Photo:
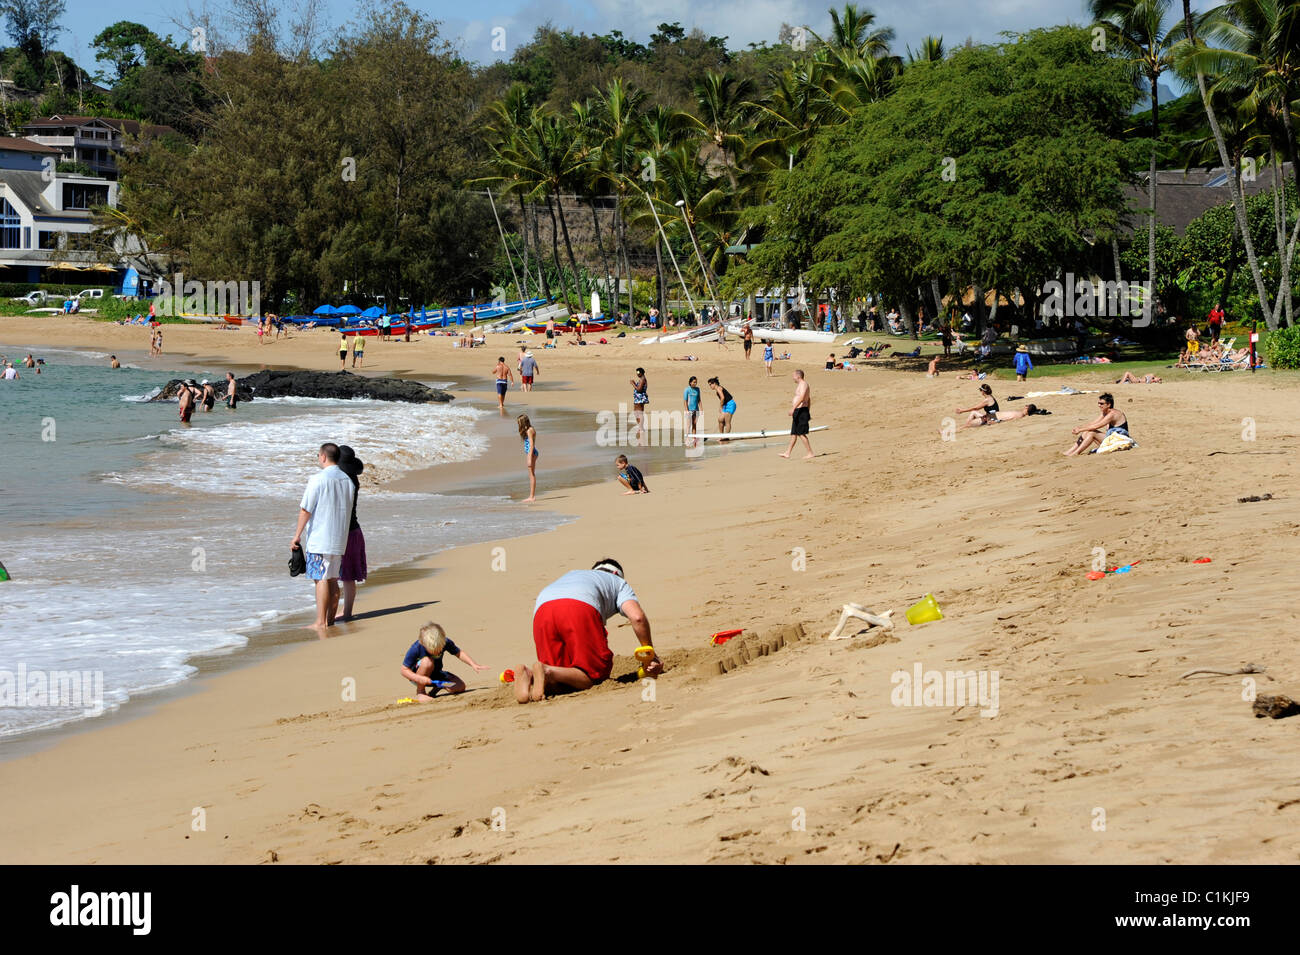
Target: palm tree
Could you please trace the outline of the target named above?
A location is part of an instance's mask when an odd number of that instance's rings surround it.
[[[508,142],[528,125],[532,110],[528,87],[524,84],[516,82],[510,86],[502,98],[489,106],[489,111],[492,115],[492,123],[487,130],[488,149],[495,154],[497,147]],[[522,298],[527,298],[527,284],[530,273],[529,264],[530,250],[528,238],[528,212],[523,192],[517,190],[516,195],[520,211],[520,234],[522,238],[524,287],[519,290]],[[549,299],[550,295],[544,273],[541,277],[542,295]]]
[[[724,162],[730,171],[733,158],[743,148],[744,142],[742,131],[745,127],[749,110],[746,104],[755,91],[753,83],[749,80],[739,80],[732,73],[707,71],[694,85],[694,92],[699,111],[697,123],[711,145],[722,153]]]
[[[1257,114],[1264,123],[1281,122],[1285,152],[1300,183],[1296,136],[1291,109],[1300,89],[1300,7],[1286,0],[1233,0],[1205,14],[1201,21],[1204,34],[1216,47],[1198,39],[1189,0],[1184,0],[1184,31],[1190,40],[1180,49],[1180,68],[1186,73],[1195,75],[1208,121],[1221,161],[1226,167],[1231,160],[1226,137],[1214,101],[1214,94],[1221,90],[1239,98],[1245,108]],[[1278,248],[1283,262],[1277,300],[1272,306],[1249,232],[1244,197],[1234,177],[1229,177],[1236,216],[1266,323],[1271,330],[1277,328],[1284,310],[1289,324],[1292,320],[1290,304],[1290,269],[1300,227],[1294,230],[1285,248]],[[1207,81],[1207,76],[1214,78],[1212,87]]]
[[[825,43],[838,59],[859,59],[876,58],[887,55],[894,38],[894,31],[888,28],[872,29],[876,18],[874,13],[851,3],[846,3],[842,13],[833,8],[829,12],[832,23],[831,33],[826,39],[813,34],[819,40]]]
[[[611,188],[618,198],[615,215],[616,253],[616,270],[627,275],[629,294],[629,316],[632,311],[631,271],[627,256],[626,225],[624,214],[630,197],[645,180],[642,176],[654,177],[654,164],[644,164],[643,129],[641,110],[647,95],[642,91],[629,87],[620,79],[614,79],[597,99],[592,113],[594,142],[598,144],[600,161],[592,167],[593,182],[599,189]],[[620,304],[616,294],[613,306],[616,315]]]
[[[1170,0],[1090,0],[1090,10],[1098,25],[1104,28],[1108,51],[1124,63],[1137,84],[1146,86],[1150,101],[1151,119],[1150,133],[1151,147],[1149,178],[1148,295],[1154,294],[1156,279],[1157,165],[1159,149],[1159,78],[1173,66],[1173,47],[1184,31],[1175,24],[1169,24]]]
[[[940,62],[945,59],[946,53],[942,36],[925,36],[915,52],[909,47],[907,51],[907,60],[909,65],[922,62]]]

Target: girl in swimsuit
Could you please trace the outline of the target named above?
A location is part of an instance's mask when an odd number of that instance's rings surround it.
[[[979,385],[982,396],[981,404],[965,409],[955,409],[956,413],[960,414],[969,412],[969,416],[962,426],[964,428],[974,427],[997,422],[998,418],[999,405],[992,395],[991,387],[987,383]]]
[[[347,336],[340,332],[339,347],[340,371],[345,370],[346,366],[347,348]]]
[[[518,431],[523,443],[530,484],[530,496],[523,502],[528,503],[535,501],[536,483],[536,476],[535,472],[536,462],[539,453],[537,445],[537,433],[527,414],[520,414],[517,418]]]
[[[731,431],[732,417],[737,409],[736,401],[726,389],[721,386],[718,377],[708,379],[708,383],[720,400],[720,411],[718,419],[720,433],[727,433]]]
[[[645,434],[644,423],[644,415],[648,401],[648,381],[643,368],[637,367],[636,376],[630,380],[633,390],[633,400],[634,416],[637,426],[637,436],[638,440]]]

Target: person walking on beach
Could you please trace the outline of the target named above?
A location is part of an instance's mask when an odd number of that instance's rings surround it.
[[[644,369],[638,366],[634,377],[628,380],[633,390],[633,412],[637,427],[636,438],[639,444],[645,435],[644,417],[648,402],[648,381]]]
[[[339,597],[339,577],[349,534],[350,520],[355,494],[351,480],[338,466],[341,451],[335,443],[325,443],[319,448],[317,461],[320,469],[309,481],[301,501],[296,531],[290,548],[302,547],[305,554],[308,578],[314,582],[317,614],[314,626],[323,636],[326,628],[335,624],[334,616]]]
[[[358,334],[353,337],[353,345],[352,368],[364,367],[364,357],[365,339],[362,335]]]
[[[352,619],[358,582],[364,582],[367,576],[367,566],[364,535],[357,519],[357,504],[359,497],[359,478],[364,470],[364,465],[350,446],[342,445],[339,449],[339,468],[351,481],[354,493],[347,541],[339,573],[342,601],[341,619],[346,623]]]
[[[236,389],[236,382],[232,372],[226,372],[227,387],[225,399],[228,409],[232,411],[236,410],[238,401]]]
[[[338,345],[340,365],[340,371],[346,370],[346,364],[348,352],[348,337],[345,333],[340,332]]]
[[[534,356],[529,352],[526,346],[521,346],[521,353],[518,364],[522,390],[526,392],[531,392],[533,388],[534,377],[539,373],[540,367]]]
[[[774,358],[774,347],[771,341],[764,341],[764,347],[763,356],[767,377],[772,377],[772,365]]]
[[[525,499],[523,503],[530,503],[535,500],[536,490],[536,464],[539,453],[537,443],[537,433],[527,414],[520,414],[517,418],[517,424],[519,435],[523,443],[529,477],[530,491],[529,497]]]
[[[697,433],[697,428],[701,395],[696,376],[691,376],[683,393],[685,420],[686,443],[688,447],[693,447],[695,443],[693,436]]]
[[[743,347],[746,361],[751,358],[751,352],[753,344],[753,331],[751,325],[747,323],[744,328],[743,337]]]
[[[513,374],[506,363],[503,355],[499,356],[493,371],[498,399],[500,415],[505,415],[504,401],[508,386],[513,379]]]
[[[1027,378],[1027,374],[1034,368],[1026,345],[1022,344],[1017,347],[1014,359],[1014,365],[1017,377],[1017,381],[1024,382]]]
[[[811,400],[810,388],[802,370],[796,370],[791,373],[796,386],[790,415],[792,419],[790,444],[786,452],[780,456],[788,459],[800,437],[808,451],[804,459],[809,460],[814,458],[808,435],[810,426]]]
[[[608,678],[612,672],[613,654],[609,647],[605,622],[616,614],[621,614],[630,621],[639,646],[653,647],[649,621],[635,593],[625,580],[622,566],[611,557],[597,562],[591,570],[570,571],[542,590],[534,605],[533,634],[537,658],[535,666],[520,665],[516,671],[515,694],[519,704],[542,700],[549,691],[585,690]],[[643,666],[647,676],[658,677],[664,669],[657,655]]]
[[[945,358],[950,357],[951,349],[953,341],[953,333],[950,319],[942,323],[941,334],[943,349],[943,354]]]
[[[737,403],[728,391],[720,385],[720,381],[716,376],[707,381],[719,399],[720,405],[718,420],[719,432],[728,433],[732,430],[732,418],[737,408]]]

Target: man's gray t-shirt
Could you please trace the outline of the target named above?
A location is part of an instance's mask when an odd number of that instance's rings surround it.
[[[520,361],[519,369],[521,374],[527,376],[534,376],[537,365],[535,358],[531,355],[526,355]]]
[[[310,479],[300,504],[301,509],[310,512],[311,516],[306,526],[303,547],[306,553],[341,556],[345,553],[349,532],[352,507],[355,492],[350,478],[334,464],[319,471]]]
[[[630,600],[637,600],[636,594],[625,580],[609,572],[596,570],[576,570],[569,572],[542,590],[537,599],[534,612],[544,603],[552,600],[565,599],[579,600],[597,609],[603,619],[607,620],[620,612],[621,605]]]

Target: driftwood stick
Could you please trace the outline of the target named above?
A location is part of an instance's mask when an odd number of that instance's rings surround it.
[[[1248,674],[1261,674],[1265,672],[1265,668],[1257,664],[1250,663],[1238,669],[1232,670],[1224,670],[1209,668],[1198,668],[1190,670],[1183,674],[1179,679],[1183,679],[1198,674],[1208,674],[1224,676],[1230,676]]]

